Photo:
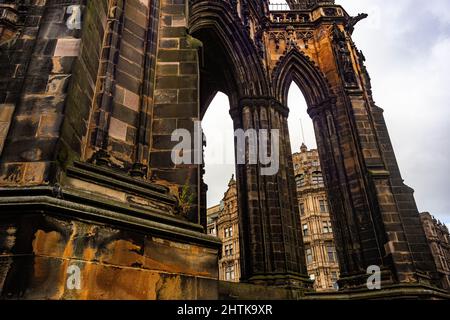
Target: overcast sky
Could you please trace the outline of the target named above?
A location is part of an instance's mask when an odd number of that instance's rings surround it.
[[[394,1],[378,0],[336,0],[352,15],[363,12],[369,13],[369,18],[360,22],[356,28],[353,38],[359,49],[363,51],[367,59],[366,64],[372,80],[375,101],[385,112],[385,117],[405,183],[416,190],[416,200],[420,211],[428,211],[450,226],[449,178],[450,174],[450,120],[450,0],[398,0]],[[209,206],[219,203],[234,171],[233,158],[233,132],[227,97],[220,93],[213,102],[204,118],[203,125],[208,143],[205,153],[206,167],[206,182],[209,186],[208,199]],[[290,90],[289,101],[290,115],[289,122],[293,152],[297,151],[303,139],[300,122],[302,122],[308,147],[316,147],[311,121],[306,113],[306,104],[300,91],[294,86]]]

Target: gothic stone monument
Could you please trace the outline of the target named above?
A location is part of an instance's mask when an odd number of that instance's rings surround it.
[[[324,296],[312,293],[306,270],[293,169],[287,123],[287,92],[293,81],[303,90],[315,128],[329,196],[341,270],[339,298],[357,297],[444,297],[411,190],[403,183],[381,110],[374,102],[363,56],[350,38],[355,24],[365,16],[351,17],[334,1],[305,0],[289,1],[289,10],[270,10],[268,0],[20,0],[0,2],[0,296],[5,299],[186,299],[241,297],[259,298],[258,293],[273,290],[269,297],[298,297],[318,299]],[[201,163],[176,165],[170,159],[174,144],[170,136],[176,128],[192,132],[218,90],[227,94],[231,104],[230,114],[236,129],[277,129],[281,131],[280,170],[274,176],[261,176],[262,164],[236,165],[240,217],[242,284],[232,286],[218,283],[217,259],[220,241],[205,234],[206,216],[206,190]],[[383,289],[375,293],[366,291],[367,267],[374,265],[381,267]]]

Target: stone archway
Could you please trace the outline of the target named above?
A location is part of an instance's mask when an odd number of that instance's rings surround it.
[[[407,188],[394,176],[399,176],[398,167],[391,161],[393,154],[385,151],[391,144],[383,138],[387,133],[379,108],[372,102],[369,78],[347,30],[350,17],[338,6],[323,8],[323,22],[314,26],[301,24],[309,19],[302,10],[291,12],[288,18],[284,12],[270,14],[271,21],[259,26],[256,13],[245,18],[251,11],[247,5],[238,11],[235,2],[193,1],[191,9],[191,33],[206,43],[206,50],[218,42],[223,54],[227,56],[214,74],[215,80],[203,82],[201,90],[209,97],[220,88],[230,96],[232,117],[235,129],[252,130],[258,133],[264,130],[280,130],[279,171],[270,177],[261,174],[262,164],[250,165],[249,145],[235,151],[237,155],[245,153],[246,165],[237,164],[237,173],[241,222],[242,280],[281,285],[308,286],[302,237],[297,215],[298,211],[287,120],[288,115],[287,96],[289,85],[294,81],[301,88],[308,104],[308,111],[313,121],[330,200],[342,277],[340,284],[342,288],[366,286],[368,266],[379,266],[385,283],[422,280],[421,270],[429,269],[429,278],[434,279],[433,270],[422,254],[428,254],[418,247],[412,249],[408,239],[421,238],[425,241],[423,232],[413,226],[420,227],[417,212],[406,210],[414,205],[412,197],[403,209],[397,203]],[[411,228],[404,225],[404,220],[413,222]],[[202,98],[201,109],[209,98]],[[238,25],[242,18],[245,27]],[[225,71],[220,80],[216,76]]]
[[[236,145],[236,160],[241,154],[245,154],[245,164],[237,163],[236,168],[238,190],[241,239],[240,243],[242,280],[250,282],[284,285],[291,285],[296,287],[309,286],[304,255],[300,224],[297,218],[298,208],[294,184],[293,169],[287,123],[288,109],[271,96],[271,88],[259,55],[249,35],[236,23],[235,16],[230,15],[228,4],[209,1],[201,1],[193,4],[191,15],[191,35],[204,43],[201,54],[204,59],[201,71],[200,109],[202,114],[216,92],[220,90],[229,95],[231,106],[230,113],[232,117],[235,130],[245,132],[254,131],[257,135],[263,130],[278,129],[282,138],[280,145],[279,171],[275,174],[268,176],[261,175],[264,166],[259,163],[251,164],[249,151],[252,147],[247,139],[244,147]]]
[[[282,101],[286,101],[291,82],[295,82],[302,92],[308,105],[308,112],[313,122],[320,156],[331,207],[331,215],[334,226],[334,234],[337,245],[338,254],[340,261],[341,271],[344,277],[350,274],[354,275],[365,271],[364,266],[368,263],[381,266],[386,265],[378,244],[386,242],[382,232],[375,232],[381,229],[381,225],[375,225],[376,219],[377,212],[370,212],[369,206],[362,210],[369,212],[365,223],[372,225],[370,237],[375,240],[372,244],[374,247],[367,248],[359,233],[362,221],[353,210],[352,195],[348,187],[348,174],[344,158],[341,152],[343,137],[339,130],[347,125],[348,118],[337,119],[337,104],[338,100],[326,78],[310,58],[297,48],[292,48],[278,62],[273,73],[273,84],[276,95]],[[370,262],[364,261],[365,257],[364,250],[371,250],[379,253],[373,255]],[[360,190],[364,190],[363,185]]]
[[[308,30],[294,27],[288,22],[274,25],[274,29],[269,32],[269,50],[273,58],[271,62],[274,93],[280,101],[286,101],[289,84],[294,81],[303,92],[308,105],[308,112],[314,123],[319,152],[329,196],[338,254],[341,268],[340,288],[366,287],[368,267],[375,266],[380,269],[384,283],[413,282],[423,278],[422,271],[427,269],[427,281],[435,283],[435,270],[421,254],[430,255],[425,248],[419,249],[407,239],[425,240],[415,204],[408,187],[399,179],[400,175],[380,110],[372,100],[370,80],[361,57],[350,37],[346,25],[330,24]],[[339,9],[332,14],[339,16]]]

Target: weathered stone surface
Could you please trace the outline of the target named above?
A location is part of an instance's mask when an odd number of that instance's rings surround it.
[[[27,216],[22,221],[31,225],[26,229],[19,221],[0,226],[0,258],[3,262],[0,277],[0,281],[3,285],[0,291],[3,298],[17,298],[26,299],[143,299],[216,299],[218,294],[217,290],[208,290],[213,288],[217,270],[216,263],[217,250],[204,248],[191,244],[168,240],[146,234],[124,230],[103,224],[87,224],[83,222],[48,216],[40,218],[36,216]],[[67,284],[71,274],[69,270],[70,265],[80,269],[80,290],[70,289]],[[29,247],[19,247],[19,239],[34,239]],[[10,261],[3,255],[8,252],[16,253]],[[20,270],[22,277],[14,276]],[[27,289],[25,294],[21,292],[25,285]]]
[[[54,52],[54,56],[57,57],[71,57],[78,56],[79,54],[80,49],[81,45],[81,39],[59,39],[56,44],[56,47]]]

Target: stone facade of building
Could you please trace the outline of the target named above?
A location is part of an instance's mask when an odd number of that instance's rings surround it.
[[[305,250],[305,254],[309,276],[314,282],[314,288],[318,291],[336,290],[339,276],[339,268],[334,241],[327,196],[322,174],[319,157],[317,150],[307,150],[306,146],[302,146],[301,152],[293,154],[293,161],[296,178],[297,190],[300,212],[298,217],[301,221]],[[236,181],[232,178],[221,204],[208,209],[208,234],[218,236],[223,244],[222,255],[219,261],[219,279],[226,281],[239,281],[239,272],[240,266],[238,228],[238,215]]]
[[[306,261],[309,275],[313,279],[316,290],[321,291],[332,290],[337,288],[337,281],[339,277],[339,267],[335,245],[328,201],[318,151],[316,150],[308,150],[306,146],[302,144],[301,152],[293,154],[293,159],[300,212],[300,217],[305,248]]]
[[[428,212],[423,212],[425,213],[421,213],[421,218],[424,229],[427,237],[428,243],[432,251],[433,255],[437,268],[439,274],[446,289],[450,289],[450,236],[449,231],[446,225],[442,223],[435,218]]]
[[[234,176],[230,181],[228,188],[224,195],[224,197],[220,204],[209,209],[208,210],[208,234],[216,236],[222,241],[222,249],[219,258],[219,280],[225,281],[238,282],[240,281],[240,266],[239,243],[239,217],[238,213],[236,181],[235,182]]]

